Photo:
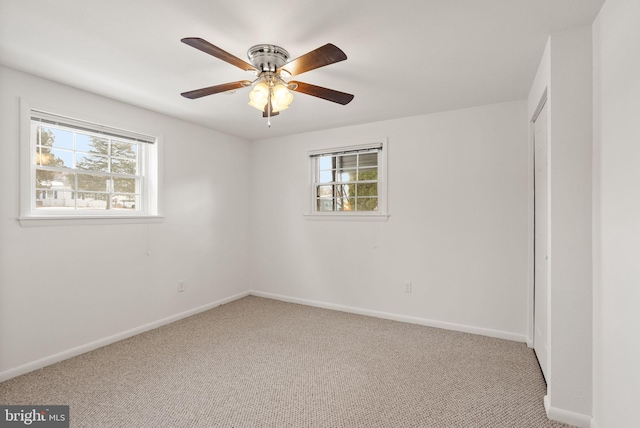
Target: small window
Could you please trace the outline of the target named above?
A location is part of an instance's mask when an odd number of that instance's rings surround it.
[[[153,163],[157,158],[154,145],[157,140],[153,137],[55,115],[31,109],[30,126],[29,210],[25,217],[112,216],[135,216],[156,214],[156,187],[153,182],[156,169]]]
[[[310,153],[312,176],[312,214],[341,214],[345,215],[358,214],[367,215],[386,214],[386,193],[383,143],[319,151]]]

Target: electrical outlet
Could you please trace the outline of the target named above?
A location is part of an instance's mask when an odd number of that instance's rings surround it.
[[[406,293],[412,293],[412,283],[409,281],[405,281],[404,284],[403,291]]]
[[[185,285],[184,281],[179,281],[178,284],[178,292],[182,292],[185,291]]]

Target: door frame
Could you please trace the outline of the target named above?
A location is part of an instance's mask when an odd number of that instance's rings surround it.
[[[529,129],[528,154],[529,152],[528,173],[529,180],[528,191],[529,208],[528,211],[528,256],[528,300],[527,317],[528,323],[527,346],[532,349],[534,348],[535,326],[535,121],[538,117],[543,107],[549,102],[548,95],[548,87],[545,87],[536,107],[528,123]],[[551,123],[549,119],[548,123],[547,136],[550,144],[549,136]],[[551,287],[550,277],[548,273],[548,286]],[[550,329],[550,322],[546,327]],[[551,106],[549,103],[548,107],[550,110]]]

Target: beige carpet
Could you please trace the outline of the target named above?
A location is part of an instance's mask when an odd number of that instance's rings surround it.
[[[546,418],[542,403],[545,385],[532,350],[521,343],[309,307],[250,296],[186,319],[45,368],[0,384],[0,404],[69,404],[72,427],[488,427],[562,427],[566,425],[551,422]]]

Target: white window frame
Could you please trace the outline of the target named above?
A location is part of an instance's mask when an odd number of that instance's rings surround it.
[[[52,113],[43,109],[32,108],[27,101],[21,98],[20,109],[20,211],[18,219],[22,226],[37,226],[79,224],[145,223],[162,221],[160,210],[159,149],[161,137],[126,130],[116,127],[101,125],[91,121],[74,118],[63,114]],[[68,209],[56,209],[36,208],[36,140],[32,135],[32,117],[39,117],[46,121],[59,122],[59,126],[69,125],[78,132],[78,128],[84,128],[89,134],[102,135],[115,134],[133,140],[139,140],[141,149],[138,159],[142,175],[140,193],[141,210]]]
[[[306,219],[319,220],[345,220],[368,221],[385,221],[389,218],[387,199],[388,188],[387,181],[387,171],[388,145],[387,138],[373,138],[358,144],[348,144],[337,146],[329,146],[325,148],[315,149],[308,152],[309,172],[310,179],[308,188],[309,200],[309,206],[308,211],[305,215]],[[318,211],[316,193],[317,165],[316,159],[322,155],[333,155],[351,152],[366,151],[366,150],[377,149],[378,159],[378,209],[375,211]]]

